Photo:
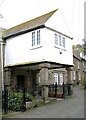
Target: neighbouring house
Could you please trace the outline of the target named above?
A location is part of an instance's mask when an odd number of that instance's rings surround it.
[[[73,55],[73,61],[74,65],[73,74],[73,78],[74,84],[79,84],[81,80],[81,76],[82,72],[81,69],[82,65],[82,61],[80,57],[78,57],[75,55]],[[83,68],[82,67],[82,69],[83,69]]]
[[[81,83],[83,87],[85,87],[86,88],[86,58],[85,57],[81,57],[81,60],[82,60],[82,66],[81,69],[82,69],[82,80]],[[83,68],[83,69],[82,68]]]
[[[84,85],[84,81],[86,77],[85,78],[86,70],[86,59],[82,57],[80,57],[80,54],[79,50],[74,50],[73,53],[73,61],[74,65],[73,74],[73,80],[74,84],[79,84],[80,82],[83,86]]]
[[[72,43],[72,37],[63,33],[59,32],[58,27],[58,10],[55,10],[36,18],[16,26],[7,30],[5,33],[3,38],[6,43],[5,46],[5,62],[4,66],[5,72],[5,86],[9,88],[15,88],[17,87],[19,89],[25,87],[41,86],[42,88],[42,97],[47,98],[48,96],[48,85],[53,84],[57,81],[57,84],[63,84],[63,81],[65,84],[69,84],[71,85],[70,87],[72,91],[72,83],[73,83],[72,78],[73,62]]]

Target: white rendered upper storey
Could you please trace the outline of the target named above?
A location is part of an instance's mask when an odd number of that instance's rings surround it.
[[[69,65],[73,65],[72,45],[72,38],[67,35],[63,34],[65,33],[57,32],[59,31],[56,26],[58,26],[58,20],[56,16],[58,15],[58,10],[56,10],[51,12],[36,18],[32,20],[25,23],[19,25],[15,27],[10,29],[5,33],[4,38],[6,40],[5,51],[5,67],[19,65],[34,63],[46,61],[49,62],[53,62],[61,64]]]

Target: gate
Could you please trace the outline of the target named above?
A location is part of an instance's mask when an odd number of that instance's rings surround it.
[[[6,89],[6,87],[2,93],[2,114],[6,114],[10,112],[21,111],[25,112],[24,111],[26,110],[25,103],[26,102],[34,100],[35,96],[37,95],[41,96],[41,88],[39,87],[33,86],[35,87],[31,87],[20,89]]]

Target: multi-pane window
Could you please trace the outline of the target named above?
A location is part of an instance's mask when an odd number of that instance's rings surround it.
[[[65,37],[63,37],[63,46],[65,49]]]
[[[37,45],[40,45],[40,31],[41,30],[37,31]]]
[[[35,46],[35,32],[32,32],[32,46]]]
[[[32,32],[32,46],[40,45],[41,44],[40,37],[40,30],[36,31],[38,32]]]
[[[60,35],[59,33],[59,36],[56,32],[54,35],[54,39],[56,41],[54,41],[56,46],[57,45],[60,47],[65,48],[65,42],[66,44],[65,39],[65,37]]]
[[[59,45],[62,46],[61,36],[59,34]]]
[[[75,71],[73,69],[73,80],[75,80]]]
[[[58,36],[59,35],[55,34],[55,44],[58,45]]]
[[[54,83],[57,83],[58,86],[58,73],[54,73]]]
[[[62,85],[63,83],[63,74],[61,72],[59,75],[59,84]]]

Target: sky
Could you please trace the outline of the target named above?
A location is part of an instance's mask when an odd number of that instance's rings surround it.
[[[86,0],[0,0],[0,14],[4,17],[0,19],[0,27],[8,29],[13,27],[17,25],[30,20],[39,16],[47,13],[58,8],[59,8],[60,14],[62,15],[64,22],[64,23],[67,27],[68,30],[71,34],[73,38],[73,44],[82,44],[82,40],[84,37],[84,1]]]

